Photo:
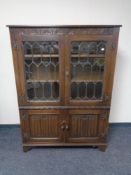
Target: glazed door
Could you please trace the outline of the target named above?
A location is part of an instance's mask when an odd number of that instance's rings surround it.
[[[110,74],[111,68],[111,51],[110,53],[111,47],[111,37],[109,36],[86,36],[82,35],[84,36],[73,36],[67,37],[66,44],[66,57],[67,55],[66,62],[66,68],[65,72],[66,82],[65,84],[66,88],[65,87],[66,93],[66,104],[73,105],[90,105],[108,104],[110,100],[111,91],[110,90],[110,76],[113,76]]]
[[[22,35],[20,38],[19,43],[22,46],[18,48],[19,62],[19,74],[21,87],[19,99],[20,105],[62,105],[63,103],[62,99],[64,91],[63,92],[64,81],[63,52],[63,48],[62,37],[54,36],[47,36],[34,34],[33,36],[28,35],[26,36]]]

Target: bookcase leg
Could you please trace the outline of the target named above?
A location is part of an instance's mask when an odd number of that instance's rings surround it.
[[[29,146],[23,146],[23,152],[26,152],[30,150],[32,148]]]
[[[99,148],[99,150],[103,152],[105,152],[107,147],[107,145],[101,145],[97,147]]]

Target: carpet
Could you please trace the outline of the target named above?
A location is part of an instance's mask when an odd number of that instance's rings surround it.
[[[131,175],[131,126],[121,126],[117,127],[113,126],[115,127],[110,127],[109,131],[108,140],[108,147],[106,152],[102,152],[97,149],[91,148],[33,148],[25,154],[22,150],[22,145],[20,129],[18,128],[0,128],[0,175],[68,175],[126,175]]]

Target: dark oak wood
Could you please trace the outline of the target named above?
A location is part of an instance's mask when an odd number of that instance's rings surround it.
[[[23,151],[28,151],[31,147],[40,146],[89,146],[98,147],[100,151],[105,151],[107,146],[106,139],[108,131],[108,120],[109,116],[111,99],[115,66],[118,41],[119,31],[120,25],[88,25],[54,26],[25,26],[9,25],[10,32],[14,66],[20,114],[20,118],[23,143]],[[91,42],[102,41],[106,42],[106,50],[105,54],[89,54],[90,59],[99,59],[104,58],[104,73],[99,75],[95,73],[91,75],[80,73],[79,77],[71,78],[71,57],[77,59],[79,58],[83,60],[87,57],[85,53],[81,54],[75,53],[71,54],[71,42]],[[55,60],[57,57],[59,60],[59,71],[54,74],[51,70],[48,79],[37,78],[37,70],[34,70],[34,78],[26,81],[25,72],[25,59],[29,59],[29,62],[33,60],[32,64],[40,59],[49,59]],[[59,82],[59,98],[54,100],[29,100],[27,97],[27,89],[26,83],[37,83],[37,82],[41,83],[50,82]],[[102,97],[97,99],[71,99],[70,87],[72,82],[80,83],[83,82],[96,82],[100,80],[103,84]],[[37,53],[32,54],[24,53],[23,43],[26,42],[58,42],[59,53],[50,54],[48,53],[45,54]],[[43,77],[43,72],[39,72],[39,77]]]
[[[49,28],[47,27],[52,28],[56,27],[61,28],[80,28],[78,27],[83,28],[89,28],[94,27],[92,28],[97,28],[101,27],[102,28],[106,27],[110,28],[115,27],[122,27],[122,25],[45,25],[47,26],[43,25],[45,26],[41,25],[8,25],[6,26],[11,28],[11,27],[15,28],[13,27],[22,28],[29,28],[27,27],[31,28],[29,27],[36,28],[47,28],[45,27]]]
[[[48,110],[53,109],[62,109],[60,110],[65,109],[110,109],[110,106],[19,106],[20,111],[22,109],[26,110],[31,109],[38,109],[43,110],[41,109],[45,110],[43,109],[50,109]]]

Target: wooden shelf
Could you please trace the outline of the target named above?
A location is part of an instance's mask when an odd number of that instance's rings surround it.
[[[90,58],[88,57],[98,58],[98,57],[102,58],[106,56],[103,54],[71,54],[71,57],[85,57],[83,58],[87,57]]]
[[[59,80],[27,80],[28,83],[39,83],[52,82],[59,82]]]
[[[47,57],[51,58],[49,57],[54,58],[59,57],[59,54],[25,54],[24,57],[27,58],[39,58],[37,57],[44,58],[49,58]],[[95,57],[100,58],[98,57],[102,58],[106,56],[103,54],[71,54],[71,57],[85,57],[83,58],[88,57],[90,57],[97,58]]]
[[[93,82],[102,81],[103,79],[103,73],[93,73],[89,74],[83,73],[79,73],[77,76],[72,78],[71,81],[72,82]]]
[[[24,57],[27,58],[36,58],[40,57],[41,58],[46,58],[48,57],[51,58],[49,57],[54,58],[59,57],[59,54],[25,54]]]

